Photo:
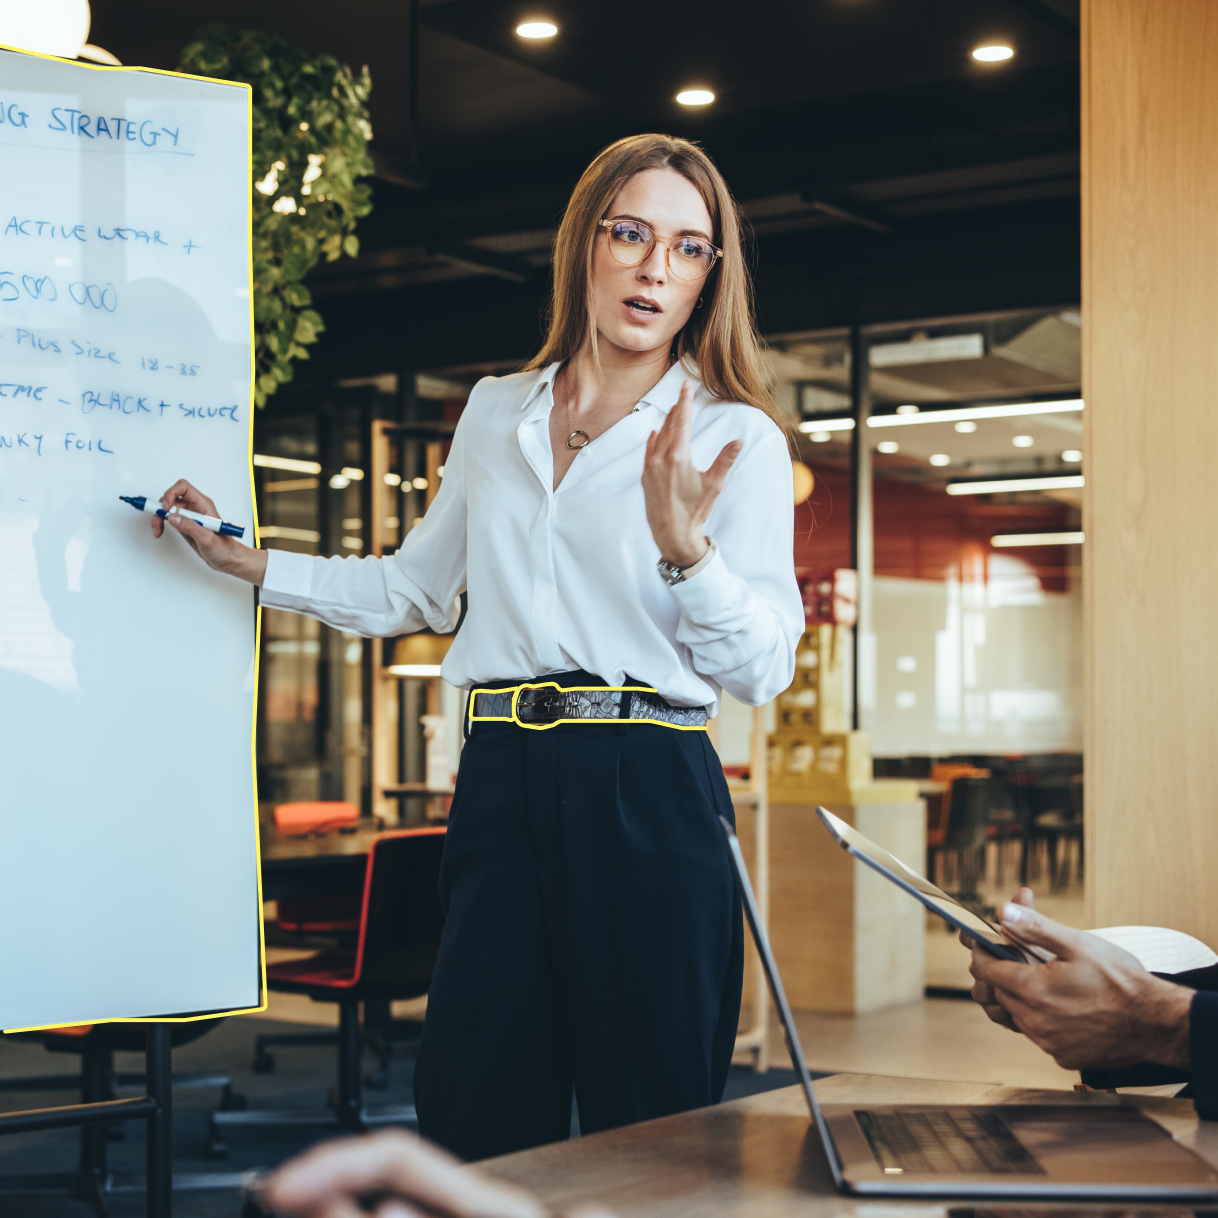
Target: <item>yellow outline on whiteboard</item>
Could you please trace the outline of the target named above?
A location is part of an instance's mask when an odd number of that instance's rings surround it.
[[[673,730],[696,731],[707,731],[707,725],[680,725],[657,719],[588,719],[580,718],[562,719],[546,724],[532,724],[521,721],[518,715],[517,706],[521,691],[528,689],[552,688],[561,692],[629,692],[660,693],[655,687],[629,686],[592,686],[576,687],[562,686],[556,681],[541,682],[526,682],[514,687],[494,689],[486,688],[474,688],[470,690],[468,716],[470,725],[481,722],[511,722],[524,729],[542,731],[564,724],[605,723],[647,723],[666,727]],[[510,716],[475,716],[473,712],[474,698],[478,693],[503,694],[512,693],[511,712]]]
[[[257,715],[255,710],[251,726],[251,772],[254,800],[254,836],[257,874],[260,984],[260,1006],[218,1010],[201,1014],[171,1017],[128,1017],[97,1019],[82,1018],[50,1025],[3,1029],[4,1034],[106,1023],[185,1023],[264,1011],[268,1005],[258,812],[256,756],[256,733]],[[247,94],[249,124],[247,132],[246,166],[252,163],[252,86],[243,82],[230,81],[167,70],[128,66],[98,65],[27,50],[1,43],[0,50],[61,63],[95,72],[142,72],[243,89]],[[254,546],[259,546],[256,496],[252,461],[254,377],[255,373],[252,260],[252,190],[247,195],[247,255],[250,334],[250,385],[247,406],[247,462],[254,515]],[[261,611],[259,607],[256,619],[254,673],[255,698],[258,685],[260,657]]]

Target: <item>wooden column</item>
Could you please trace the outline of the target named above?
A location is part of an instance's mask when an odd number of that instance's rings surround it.
[[[1213,872],[1218,859],[1218,320],[1218,4],[1212,0],[1082,0],[1082,141],[1085,448],[1084,555],[1087,631],[1086,801],[1088,890],[1092,925],[1145,924],[1175,927],[1218,946],[1218,904],[1213,895]]]

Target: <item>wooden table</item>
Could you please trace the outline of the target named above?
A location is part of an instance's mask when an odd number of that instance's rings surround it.
[[[263,823],[260,828],[260,841],[263,900],[273,900],[362,892],[368,855],[372,844],[386,830],[360,824],[352,833],[332,832],[317,836],[280,835],[272,825]]]
[[[845,1197],[837,1193],[800,1089],[794,1086],[729,1103],[479,1163],[479,1170],[531,1189],[559,1213],[581,1203],[602,1202],[620,1218],[824,1218],[843,1214],[864,1218],[893,1218],[903,1209],[913,1218],[945,1218],[950,1203]],[[1111,1104],[1117,1097],[988,1085],[839,1074],[815,1084],[821,1103],[1084,1103]],[[1218,1122],[1198,1123],[1191,1101],[1139,1096],[1124,1096],[1218,1168]]]

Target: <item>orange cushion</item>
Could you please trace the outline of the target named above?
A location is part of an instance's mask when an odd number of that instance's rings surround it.
[[[288,833],[302,833],[324,827],[335,827],[356,822],[359,817],[359,811],[353,804],[341,801],[313,801],[289,803],[277,806],[272,813],[277,831]]]

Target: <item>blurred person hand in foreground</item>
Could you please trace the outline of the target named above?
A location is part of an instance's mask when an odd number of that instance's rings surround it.
[[[426,1141],[404,1131],[394,1130],[326,1142],[289,1161],[271,1176],[263,1188],[263,1198],[276,1214],[298,1218],[359,1218],[370,1213],[378,1218],[560,1218],[536,1197],[512,1185],[494,1180]],[[613,1218],[608,1210],[583,1206],[567,1213],[566,1218]]]

